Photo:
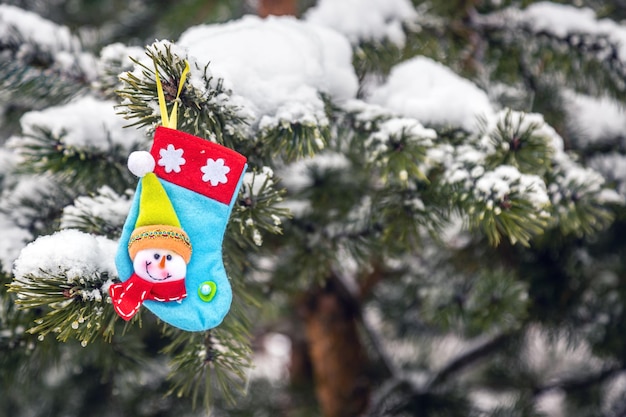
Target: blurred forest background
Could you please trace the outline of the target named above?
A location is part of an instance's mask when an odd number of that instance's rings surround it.
[[[182,0],[3,0],[0,9],[0,250],[0,416],[327,416],[479,416],[626,417],[626,221],[624,204],[626,196],[626,52],[626,1],[410,0]],[[67,276],[73,265],[61,255],[72,247],[45,249],[38,268],[25,272],[12,269],[23,248],[60,230],[77,229],[88,239],[116,242],[137,182],[125,168],[129,152],[148,148],[158,116],[153,71],[145,52],[159,64],[166,88],[178,85],[186,47],[200,83],[189,81],[181,96],[181,130],[230,146],[248,157],[251,166],[224,240],[224,258],[236,298],[224,325],[205,333],[186,333],[163,324],[148,312],[126,325],[113,315],[106,289],[116,274],[98,265],[85,276]],[[293,79],[294,103],[254,102],[254,79],[246,89],[210,72],[227,54],[201,61],[202,42],[221,42],[217,36],[192,44],[190,27],[218,24],[221,31],[274,31],[260,50],[233,49],[235,70],[248,64],[278,74],[276,85]],[[315,55],[305,57],[302,74],[290,74],[288,50],[315,51],[328,60],[318,66]],[[314,99],[300,100],[300,81],[315,90]],[[244,19],[245,15],[291,15],[295,18]],[[337,32],[317,32],[316,24]]]

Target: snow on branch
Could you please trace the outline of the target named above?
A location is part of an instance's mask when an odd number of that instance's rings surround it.
[[[368,152],[366,156],[369,162],[381,169],[381,179],[383,183],[395,180],[404,185],[408,185],[409,179],[419,178],[425,181],[426,177],[420,166],[425,163],[427,150],[431,148],[437,135],[434,130],[424,128],[417,120],[408,118],[393,118],[379,124],[379,128],[366,139],[364,144]]]
[[[63,177],[76,185],[82,180],[87,180],[96,185],[108,184],[121,191],[127,187],[131,177],[126,168],[126,155],[145,139],[136,130],[124,129],[124,120],[115,113],[115,101],[101,100],[91,96],[84,96],[62,105],[50,107],[40,111],[29,111],[20,119],[23,134],[11,138],[6,145],[14,151],[22,167],[27,167],[29,172],[42,174],[51,172]]]
[[[232,222],[239,225],[240,238],[247,236],[257,246],[262,246],[263,238],[261,231],[276,234],[282,234],[282,221],[289,216],[289,210],[276,206],[283,201],[284,190],[277,189],[276,182],[272,168],[264,167],[258,170],[253,170],[244,174],[242,188],[239,201],[236,207]]]
[[[309,22],[332,28],[345,35],[350,41],[354,45],[364,42],[379,42],[386,39],[401,48],[405,46],[406,37],[402,26],[417,19],[417,12],[409,0],[388,0],[384,1],[366,0],[321,0],[305,14],[304,19]]]
[[[120,196],[108,186],[101,186],[95,195],[77,197],[72,205],[64,207],[60,228],[65,229],[75,228],[87,233],[96,233],[107,236],[112,238],[120,235],[127,214],[130,209],[131,201],[128,194]]]
[[[33,13],[14,6],[0,4],[0,50],[3,54],[3,59],[0,65],[0,85],[8,90],[15,90],[21,85],[28,83],[34,84],[35,88],[31,85],[31,95],[39,93],[41,98],[50,100],[46,93],[66,97],[74,94],[91,81],[97,78],[94,55],[83,51],[79,39],[71,33],[68,27],[58,25]],[[65,85],[54,84],[55,80],[63,80]],[[16,99],[25,99],[18,95]]]
[[[595,97],[579,94],[571,90],[563,91],[564,105],[567,116],[568,130],[576,148],[580,150],[611,149],[617,143],[621,149],[626,148],[626,139],[624,135],[626,128],[626,111],[620,102],[607,96]]]
[[[419,56],[398,64],[393,68],[387,81],[382,85],[372,90],[365,101],[382,106],[400,115],[415,118],[426,126],[449,127],[460,127],[469,132],[476,132],[479,126],[476,120],[480,117],[489,119],[493,117],[494,111],[486,93],[470,81],[459,76],[447,67],[427,57]]]
[[[324,93],[336,100],[348,99],[355,96],[357,89],[357,80],[351,63],[352,53],[349,43],[344,37],[331,30],[288,17],[261,19],[250,15],[242,19],[218,25],[203,25],[190,28],[181,35],[177,45],[187,49],[188,55],[194,57],[202,66],[211,63],[211,71],[215,76],[224,80],[224,86],[240,99],[235,101],[250,112],[253,123],[259,123],[264,116],[263,127],[273,124],[277,126],[284,122],[305,124],[313,120],[320,124],[327,123],[324,104],[318,93]]]
[[[545,1],[533,3],[523,10],[513,7],[489,15],[477,17],[477,23],[485,28],[501,30],[512,34],[515,30],[529,33],[538,39],[545,38],[567,47],[572,50],[576,50],[594,57],[599,62],[607,64],[623,78],[626,73],[626,29],[618,22],[608,19],[598,19],[594,11],[587,7],[579,8],[574,6]],[[620,89],[624,89],[624,82],[616,79]]]
[[[14,260],[18,257],[21,250],[32,238],[31,233],[27,230],[19,226],[8,216],[3,213],[0,216],[0,228],[3,234],[3,239],[0,240],[0,270],[5,273],[10,273]]]
[[[41,237],[24,248],[15,263],[13,273],[17,282],[27,284],[32,276],[36,276],[42,271],[46,271],[51,274],[65,274],[69,283],[78,282],[97,273],[106,274],[112,277],[117,275],[114,263],[114,257],[117,246],[116,242],[103,237],[91,235],[69,229],[47,236]]]
[[[115,113],[116,102],[108,100],[101,100],[91,96],[84,96],[64,105],[50,107],[44,110],[28,112],[20,119],[23,137],[12,139],[12,147],[22,153],[31,144],[27,138],[38,135],[40,128],[45,130],[58,139],[66,149],[82,149],[95,148],[101,150],[109,150],[112,145],[119,145],[128,150],[137,142],[140,137],[137,132],[129,129],[124,129],[124,120]]]
[[[15,262],[13,272],[14,278],[8,290],[17,294],[17,304],[23,309],[44,308],[43,313],[28,331],[39,336],[40,341],[50,333],[55,334],[58,340],[65,341],[74,336],[85,346],[99,335],[109,338],[113,335],[112,328],[115,316],[111,308],[105,308],[109,286],[117,275],[114,260],[117,243],[104,237],[91,235],[74,230],[68,229],[51,235],[41,237],[24,248]]]
[[[80,44],[79,39],[72,35],[67,27],[58,25],[41,17],[35,13],[27,11],[11,5],[0,5],[0,39],[3,45],[9,45],[18,40],[28,42],[20,46],[21,50],[16,51],[16,55],[23,55],[28,53],[27,49],[29,44],[37,45],[41,50],[53,55],[60,52],[76,51],[80,50]]]
[[[580,8],[565,4],[559,4],[545,1],[532,4],[523,10],[511,8],[503,12],[508,24],[516,24],[527,28],[536,33],[544,32],[563,39],[577,35],[581,36],[588,35],[596,37],[605,37],[607,41],[606,46],[610,43],[616,45],[620,45],[619,56],[621,60],[626,60],[626,30],[620,24],[608,19],[598,19],[594,11],[589,8]]]

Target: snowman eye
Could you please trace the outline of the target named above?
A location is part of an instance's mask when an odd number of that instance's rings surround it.
[[[156,253],[153,255],[153,256],[155,260],[158,260],[160,257],[160,255]]]
[[[166,257],[166,258],[168,261],[172,260],[172,257],[169,253]]]

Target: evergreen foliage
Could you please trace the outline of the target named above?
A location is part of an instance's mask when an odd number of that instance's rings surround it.
[[[208,15],[198,16],[201,2],[13,2],[47,20],[58,38],[45,42],[9,21],[8,6],[0,6],[0,224],[10,242],[0,243],[0,415],[33,416],[271,415],[291,416],[621,416],[625,409],[624,283],[626,173],[622,132],[580,129],[580,120],[593,122],[567,100],[575,96],[609,99],[624,122],[625,60],[613,31],[626,13],[621,1],[579,1],[595,26],[575,25],[565,34],[533,24],[522,12],[565,2],[508,1],[406,1],[415,12],[383,37],[345,36],[350,47],[356,89],[349,101],[317,90],[321,110],[253,114],[230,83],[173,41],[152,41],[159,36],[175,38],[198,21],[232,21],[249,7],[236,0],[207,2]],[[120,278],[106,263],[71,258],[72,247],[36,246],[71,234],[75,241],[92,242],[104,259],[119,237],[137,181],[126,169],[126,158],[134,150],[147,148],[159,118],[155,71],[158,71],[170,110],[177,99],[178,129],[230,147],[248,157],[247,171],[222,243],[224,263],[235,294],[230,313],[217,329],[185,333],[143,312],[125,324],[113,313],[107,287]],[[437,113],[420,117],[372,97],[407,64],[430,65],[431,60],[483,90],[460,90]],[[477,91],[492,103],[493,114],[474,117],[474,130],[454,114],[467,99],[462,91]],[[84,132],[62,110],[79,101],[86,111],[76,116],[93,122]],[[39,269],[24,271],[11,263],[25,254],[42,258]],[[108,124],[98,108],[105,103],[126,128]],[[176,95],[186,61],[192,73]],[[334,382],[349,398],[329,397]],[[303,1],[301,21],[317,6]]]

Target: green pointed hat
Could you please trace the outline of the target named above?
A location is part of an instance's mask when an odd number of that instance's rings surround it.
[[[154,173],[150,172],[141,177],[141,193],[139,203],[139,210],[134,230],[130,237],[128,245],[129,255],[133,260],[138,251],[145,249],[167,249],[181,255],[188,264],[193,250],[188,236],[181,227],[179,220],[169,198],[162,185]]]

